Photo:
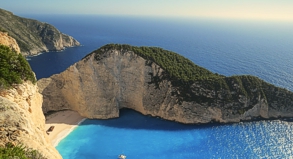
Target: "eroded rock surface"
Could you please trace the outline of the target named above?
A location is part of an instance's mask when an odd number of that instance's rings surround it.
[[[16,85],[12,88],[7,90],[2,90],[0,93],[0,146],[4,146],[6,143],[11,143],[16,145],[21,144],[38,151],[44,156],[49,159],[55,159],[62,158],[55,148],[51,144],[45,132],[45,118],[43,114],[41,106],[42,104],[42,95],[38,91],[38,87],[30,82],[26,82],[20,85]]]
[[[0,30],[0,44],[7,46],[11,49],[17,52],[18,53],[20,53],[20,49],[15,39],[9,36],[7,32],[1,32]]]
[[[40,93],[44,96],[43,109],[44,112],[70,109],[79,112],[83,117],[103,119],[119,117],[119,109],[124,108],[130,108],[147,115],[157,116],[169,120],[185,123],[200,123],[219,122],[223,123],[260,118],[266,119],[270,118],[289,117],[293,117],[293,96],[292,92],[279,88],[262,81],[255,77],[246,76],[240,77],[223,77],[225,87],[218,87],[214,86],[213,81],[206,81],[202,80],[190,82],[185,82],[170,77],[167,72],[154,62],[143,58],[129,49],[114,49],[101,49],[92,53],[80,61],[69,67],[66,71],[38,81]]]

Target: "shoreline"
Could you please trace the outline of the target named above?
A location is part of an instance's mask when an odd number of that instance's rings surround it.
[[[71,127],[68,131],[64,130],[62,130],[67,132],[64,132],[64,135],[63,133],[62,131],[60,134],[58,134],[57,138],[56,138],[52,141],[51,142],[54,147],[58,146],[58,145],[62,139],[63,139],[67,136],[78,126],[84,121],[87,119],[85,118],[84,118],[79,122],[78,123],[78,124],[74,126]]]
[[[51,50],[45,51],[30,55],[24,55],[26,59],[27,58],[38,56],[45,53],[61,52],[64,52],[67,48],[71,48],[84,46],[85,45],[81,45],[77,46],[74,46],[64,47],[64,49],[58,50]]]
[[[55,126],[54,127],[53,131],[48,133],[48,137],[51,142],[51,143],[55,148],[59,143],[59,142],[72,132],[74,129],[84,121],[87,119],[83,117],[78,114],[77,112],[69,110],[64,110],[66,111],[59,111],[49,115],[45,117],[46,119],[45,126],[45,130],[48,130],[51,126]]]

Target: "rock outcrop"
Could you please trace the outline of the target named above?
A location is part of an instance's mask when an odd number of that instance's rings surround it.
[[[63,50],[66,47],[80,46],[80,43],[72,37],[68,35],[62,33],[53,26],[47,23],[40,22],[35,20],[24,18],[14,15],[10,12],[0,9],[0,30],[4,30],[8,32],[8,34],[16,40],[20,47],[20,50],[23,55],[34,55],[40,53],[40,52],[57,51]]]
[[[136,47],[116,45],[107,45],[95,51],[84,58],[80,61],[69,67],[66,71],[38,81],[39,91],[44,96],[43,108],[43,112],[63,110],[68,109],[76,111],[84,117],[103,119],[119,117],[119,109],[124,108],[130,108],[147,115],[157,116],[166,119],[188,124],[218,122],[224,123],[261,118],[263,119],[285,117],[293,117],[293,93],[283,89],[274,86],[252,76],[238,76],[226,77],[219,75],[210,75],[212,78],[204,80],[202,79],[190,81],[174,78],[168,70],[164,69],[152,58],[140,56],[136,50],[145,50]],[[199,74],[208,70],[200,69]],[[157,52],[149,52],[146,54],[152,54]],[[209,72],[206,74],[213,74]]]
[[[7,143],[17,144],[21,144],[27,147],[38,151],[45,157],[49,159],[56,159],[61,158],[60,154],[57,151],[51,144],[45,132],[45,118],[43,114],[41,106],[42,104],[42,95],[38,91],[37,85],[35,85],[30,82],[25,82],[22,84],[16,85],[12,88],[7,90],[2,90],[0,93],[0,146],[3,146]]]
[[[36,81],[34,74],[30,68],[26,68],[28,64],[22,56],[12,51],[7,51],[8,47],[0,49],[2,58],[0,66],[2,70],[0,72],[1,75],[0,80],[0,147],[5,147],[6,144],[10,143],[14,145],[23,145],[27,148],[30,148],[37,151],[46,158],[51,159],[55,159],[62,158],[55,148],[51,144],[45,132],[45,118],[42,109],[43,96],[38,91],[37,85],[32,83]],[[5,33],[0,32],[0,44],[9,46],[12,50],[20,52],[16,41]],[[11,74],[20,78],[20,84],[12,83],[11,85],[11,80],[15,82],[19,81],[5,73],[5,68]],[[13,57],[13,54],[22,58],[6,58],[9,57]],[[9,85],[5,87],[5,81],[9,81]],[[10,69],[10,65],[15,65],[14,69]],[[15,61],[23,61],[20,63]],[[5,65],[8,61],[9,65]]]
[[[1,32],[0,30],[0,44],[7,46],[11,49],[18,53],[20,53],[20,49],[15,39],[9,36],[7,32]]]

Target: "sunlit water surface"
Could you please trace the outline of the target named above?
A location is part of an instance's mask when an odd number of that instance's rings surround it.
[[[188,58],[197,64],[214,72],[228,76],[233,75],[248,74],[257,76],[266,81],[293,91],[293,24],[265,22],[219,21],[199,19],[169,19],[132,17],[60,15],[25,15],[25,16],[53,24],[61,31],[74,37],[82,43],[82,47],[69,48],[62,52],[44,53],[38,56],[28,58],[30,63],[38,78],[44,78],[63,71],[69,66],[78,61],[88,53],[108,43],[119,43],[140,46],[156,46],[176,52]],[[127,155],[127,159],[148,158],[158,159],[171,158],[282,158],[293,157],[292,133],[292,123],[283,121],[261,121],[228,125],[216,125],[196,126],[184,125],[144,116],[130,110],[122,110],[120,118],[107,120],[87,120],[67,137],[56,147],[65,159],[82,158],[97,158],[106,159],[115,158],[122,153]]]
[[[250,122],[228,125],[208,125],[204,126],[192,125],[185,125],[143,115],[131,110],[122,110],[119,118],[107,120],[86,120],[63,140],[58,144],[57,149],[65,159],[81,159],[96,158],[107,159],[116,158],[120,154],[125,154],[130,159],[173,159],[217,158],[287,158],[293,155],[292,144],[293,134],[291,131],[293,128],[293,123],[282,121],[264,121]]]

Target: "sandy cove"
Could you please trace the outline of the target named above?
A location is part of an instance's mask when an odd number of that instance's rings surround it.
[[[46,117],[46,121],[45,130],[48,130],[51,126],[55,126],[53,131],[51,132],[49,132],[48,136],[53,146],[56,147],[61,140],[65,137],[80,123],[84,120],[85,120],[85,118],[79,115],[77,112],[69,110],[64,110],[66,111],[62,111],[56,112],[47,116]]]

